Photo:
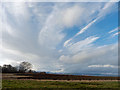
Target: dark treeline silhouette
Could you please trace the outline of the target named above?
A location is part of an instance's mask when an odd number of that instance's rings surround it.
[[[19,65],[15,67],[9,64],[7,64],[9,65],[5,64],[2,66],[0,66],[0,70],[1,68],[2,73],[23,73],[30,72],[31,73],[36,72],[32,70],[32,64],[28,62],[21,62],[20,65]]]
[[[9,65],[4,64],[2,68],[2,72],[5,73],[17,73],[18,72],[17,67],[13,67],[13,66],[9,64]]]

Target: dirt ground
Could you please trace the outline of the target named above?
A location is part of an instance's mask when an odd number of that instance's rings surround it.
[[[29,80],[42,81],[55,81],[68,82],[83,82],[81,81],[86,82],[101,82],[106,81],[104,82],[115,81],[120,81],[118,80],[58,80],[44,79],[17,79],[20,77],[24,77],[22,78],[27,77],[32,77],[30,76],[19,75],[13,74],[8,74],[10,73],[6,74],[2,74],[2,79],[11,79],[24,80]]]
[[[26,76],[13,74],[2,74],[2,79],[17,79],[19,77],[29,77],[31,76]]]

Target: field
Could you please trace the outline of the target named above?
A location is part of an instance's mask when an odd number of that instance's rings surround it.
[[[37,88],[41,89],[40,88],[44,90],[44,89],[48,88],[49,89],[62,89],[66,88],[67,90],[72,89],[76,89],[78,90],[78,89],[82,90],[80,89],[86,89],[87,87],[87,90],[89,89],[93,89],[94,88],[95,90],[98,89],[102,90],[105,89],[118,90],[119,86],[118,82],[117,77],[101,77],[91,76],[87,76],[65,75],[48,74],[39,74],[41,73],[36,74],[32,74],[26,73],[28,74],[3,74],[2,81],[2,88],[5,89],[11,88],[9,89],[18,88],[16,89],[21,88],[26,88],[30,89],[32,88],[37,89]]]
[[[45,81],[37,80],[3,80],[2,85],[3,89],[8,88],[98,88],[115,89],[117,90],[118,88],[118,82],[116,81],[49,81],[43,80]]]

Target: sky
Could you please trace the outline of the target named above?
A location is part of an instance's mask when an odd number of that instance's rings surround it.
[[[5,2],[0,5],[0,22],[2,26],[0,31],[1,35],[0,39],[1,41],[2,47],[0,47],[0,65],[6,64],[10,64],[14,66],[19,65],[23,61],[29,62],[33,65],[33,69],[39,71],[44,71],[54,73],[66,73],[93,74],[116,75],[118,70],[118,33],[118,2],[21,2],[17,3],[13,2]]]

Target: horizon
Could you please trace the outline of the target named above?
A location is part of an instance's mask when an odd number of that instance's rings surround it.
[[[1,54],[0,59],[0,65],[6,64],[17,65],[21,62],[24,61],[30,62],[33,66],[33,69],[37,71],[42,71],[54,73],[76,73],[80,74],[84,73],[88,73],[102,75],[100,74],[109,75],[118,75],[118,33],[119,35],[118,28],[119,30],[118,21],[118,2],[43,2],[45,3],[39,2],[31,2],[11,3],[8,2],[0,4],[0,13],[2,13],[0,19],[0,23],[2,23],[2,30],[0,30],[2,37],[0,37],[0,40],[2,40],[2,47],[0,47]]]

